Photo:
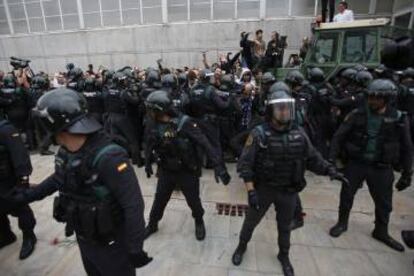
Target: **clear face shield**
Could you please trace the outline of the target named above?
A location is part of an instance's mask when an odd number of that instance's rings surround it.
[[[295,119],[295,100],[293,99],[273,99],[268,102],[268,105],[271,105],[272,109],[272,119],[273,119],[279,124],[283,125],[287,125],[294,121]]]

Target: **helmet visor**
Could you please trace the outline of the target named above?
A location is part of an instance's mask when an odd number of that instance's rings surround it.
[[[275,119],[278,123],[283,124],[287,124],[295,120],[295,100],[293,99],[273,99],[268,102],[269,106],[270,104],[272,108],[272,113],[273,119]]]

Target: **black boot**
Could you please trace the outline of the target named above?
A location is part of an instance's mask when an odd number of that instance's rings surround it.
[[[404,252],[405,250],[403,245],[391,237],[388,233],[387,227],[385,226],[376,226],[373,232],[372,233],[372,237],[377,240],[383,243],[393,249],[400,252]]]
[[[144,239],[146,239],[154,233],[158,231],[158,223],[153,223],[149,222],[145,229],[145,232]]]
[[[292,265],[290,262],[288,254],[284,253],[279,253],[278,255],[278,259],[280,262],[282,267],[283,273],[286,276],[294,276],[294,270]]]
[[[235,266],[239,266],[241,263],[243,259],[243,256],[247,248],[247,243],[242,241],[240,241],[238,245],[238,246],[233,254],[232,258],[232,262]]]
[[[200,241],[204,240],[206,235],[206,231],[203,219],[202,218],[200,219],[196,219],[195,222],[195,235],[197,240]]]
[[[403,242],[411,249],[414,249],[414,232],[413,230],[409,231],[405,230],[406,231],[402,231],[401,234]]]
[[[9,230],[3,235],[2,236],[0,240],[0,249],[9,245],[15,242],[16,241],[16,237],[14,233],[13,232]]]
[[[343,233],[347,231],[349,215],[349,213],[344,213],[340,212],[339,214],[339,218],[337,224],[331,228],[329,232],[330,236],[335,237],[335,238],[340,236]]]
[[[304,219],[302,215],[300,216],[296,216],[291,223],[290,226],[291,231],[295,230],[304,226]]]
[[[36,245],[37,240],[36,236],[33,231],[24,231],[23,234],[23,239],[22,246],[20,251],[19,258],[21,260],[25,259],[31,255],[35,248],[35,243]]]

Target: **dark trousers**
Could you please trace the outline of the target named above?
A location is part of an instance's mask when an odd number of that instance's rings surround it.
[[[202,218],[204,214],[204,210],[202,206],[199,194],[199,179],[198,175],[184,171],[173,171],[159,170],[159,175],[155,197],[150,214],[150,223],[158,223],[161,219],[168,202],[175,187],[178,185],[181,189],[188,205],[192,211],[192,215],[196,220]]]
[[[283,191],[267,186],[258,186],[257,190],[260,208],[259,210],[249,207],[248,211],[243,224],[240,234],[240,242],[248,243],[252,236],[254,229],[258,225],[272,203],[273,203],[276,211],[276,218],[278,233],[278,242],[280,253],[288,254],[290,247],[290,232],[291,234],[290,226],[295,210],[297,198],[297,193],[292,193]]]
[[[130,262],[126,244],[125,246],[124,238],[120,237],[112,245],[100,245],[89,243],[78,238],[78,242],[82,260],[85,270],[89,276],[116,276],[120,275],[131,276],[136,276],[135,269]]]
[[[328,3],[329,5],[329,22],[332,22],[333,20],[334,15],[335,11],[335,0],[322,0],[322,22],[326,22],[326,15],[328,11]]]
[[[4,201],[0,199],[0,205],[1,209],[0,214],[0,237],[10,231],[11,231],[10,224],[8,217],[8,214],[18,218],[18,225],[22,232],[33,231],[36,224],[36,220],[34,216],[33,212],[29,205],[18,206],[14,206],[9,203]]]
[[[351,161],[345,169],[344,173],[350,183],[349,187],[342,185],[340,196],[339,213],[340,218],[347,220],[353,205],[354,198],[359,188],[361,188],[364,180],[366,181],[371,195],[375,204],[375,221],[376,229],[380,230],[382,229],[386,230],[389,222],[390,214],[392,210],[392,199],[394,175],[392,168],[387,168]]]

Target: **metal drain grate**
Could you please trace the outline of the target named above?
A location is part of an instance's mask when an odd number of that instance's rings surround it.
[[[246,215],[248,208],[249,208],[248,205],[244,204],[238,204],[234,205],[229,203],[216,203],[216,208],[218,215],[229,216],[241,216],[239,217]]]

